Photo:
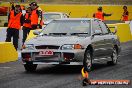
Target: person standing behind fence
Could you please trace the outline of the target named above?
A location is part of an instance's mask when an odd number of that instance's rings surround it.
[[[11,37],[13,37],[13,44],[16,50],[17,50],[18,46],[19,32],[20,28],[21,30],[21,26],[23,23],[23,14],[22,16],[20,5],[16,5],[14,10],[11,10],[9,15],[8,18],[8,25],[6,38],[6,42],[11,42]]]
[[[31,2],[33,3],[29,4],[30,5],[32,10],[31,19],[31,23],[32,29],[41,29],[42,27],[42,23],[43,25],[42,21],[43,23],[42,18],[42,11],[38,10],[38,6],[39,7],[36,2]]]
[[[100,19],[103,21],[104,21],[104,17],[107,16],[111,16],[113,14],[107,14],[102,11],[104,9],[102,7],[98,7],[98,11],[92,15],[94,16],[92,17]]]
[[[32,12],[31,7],[28,7],[26,11],[26,13],[24,17],[25,17],[25,20],[24,21],[22,31],[23,29],[23,42],[22,40],[23,44],[24,44],[24,43],[27,38],[27,36],[32,28],[31,25],[31,14]]]
[[[122,21],[128,21],[129,11],[128,13],[127,6],[123,6],[123,10],[124,10],[122,17]]]

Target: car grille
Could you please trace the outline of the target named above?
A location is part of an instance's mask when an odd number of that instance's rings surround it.
[[[59,61],[59,60],[61,53],[54,53],[54,55],[50,56],[40,56],[39,53],[34,53],[34,55],[33,56],[35,61],[42,61],[46,62],[55,61]]]
[[[59,49],[60,46],[47,45],[43,45],[39,46],[36,46],[36,49]]]

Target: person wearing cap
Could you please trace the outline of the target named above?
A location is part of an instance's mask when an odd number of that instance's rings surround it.
[[[40,28],[41,30],[42,26],[42,11],[38,10],[38,6],[39,7],[36,2],[31,2],[33,3],[29,4],[32,10],[31,17],[31,23],[32,29],[39,29]]]
[[[19,31],[21,28],[22,23],[23,25],[23,19],[24,19],[22,14],[21,11],[20,5],[16,5],[14,10],[11,10],[8,17],[8,25],[6,38],[6,42],[11,42],[11,37],[13,37],[13,44],[16,50],[17,50],[18,46]]]
[[[97,12],[93,14],[94,19],[95,18],[102,19],[100,20],[104,21],[104,17],[107,16],[111,16],[113,14],[108,14],[103,12],[102,9],[103,11],[102,7],[99,7]]]
[[[124,10],[122,17],[122,21],[128,21],[129,11],[128,13],[127,6],[123,6],[123,10]]]
[[[23,29],[23,42],[22,40],[23,44],[24,44],[24,43],[27,38],[27,36],[32,28],[31,25],[31,11],[32,13],[31,7],[28,7],[26,11],[26,13],[24,17],[25,18],[24,21],[22,31]]]

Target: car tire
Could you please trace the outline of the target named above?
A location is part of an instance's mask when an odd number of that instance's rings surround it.
[[[106,64],[112,65],[116,65],[118,61],[118,54],[116,48],[113,48],[113,52],[111,56],[111,61],[110,61]]]
[[[90,51],[88,50],[87,49],[84,55],[83,65],[86,71],[87,69],[88,72],[92,70],[92,55]]]
[[[28,72],[32,72],[36,70],[37,66],[37,64],[25,64],[24,66],[26,71]]]

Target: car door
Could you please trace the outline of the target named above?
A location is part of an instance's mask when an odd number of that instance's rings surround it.
[[[92,44],[94,51],[93,55],[96,59],[96,57],[100,57],[104,56],[104,39],[103,32],[100,25],[99,24],[98,20],[94,20],[92,23],[92,39],[91,37]],[[100,30],[100,33],[97,33],[95,32],[99,32]]]
[[[112,55],[111,54],[113,49],[113,45],[112,41],[113,37],[112,39],[113,35],[110,31],[106,24],[100,20],[99,23],[103,32],[103,35],[102,35],[104,38],[104,52],[106,56]]]

